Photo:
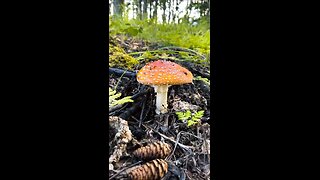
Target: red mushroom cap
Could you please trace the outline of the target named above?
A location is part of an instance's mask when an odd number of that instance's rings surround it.
[[[139,83],[149,85],[177,85],[189,83],[192,83],[193,76],[191,72],[185,68],[175,63],[170,61],[159,60],[157,61],[151,62],[147,64],[137,72],[137,79]]]

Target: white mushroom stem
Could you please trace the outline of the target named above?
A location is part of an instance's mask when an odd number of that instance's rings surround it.
[[[167,108],[168,104],[167,105],[168,88],[171,86],[169,85],[156,85],[158,86],[153,86],[155,90],[156,94],[157,92],[156,99],[156,114],[158,114],[162,113],[162,114],[167,112]]]

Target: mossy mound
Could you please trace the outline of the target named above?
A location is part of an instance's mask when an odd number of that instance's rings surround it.
[[[133,70],[134,66],[138,64],[140,62],[134,58],[126,53],[121,47],[119,47],[113,43],[109,43],[109,67],[114,67],[126,69],[131,70]]]

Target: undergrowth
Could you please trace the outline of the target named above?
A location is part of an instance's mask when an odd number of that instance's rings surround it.
[[[185,22],[178,24],[158,24],[151,20],[143,20],[123,18],[119,18],[109,17],[109,32],[110,36],[115,35],[125,35],[129,36],[133,38],[144,40],[151,42],[155,42],[163,44],[165,46],[174,46],[191,49],[205,55],[209,62],[210,46],[210,30],[209,23],[205,21],[200,21],[198,25],[192,25],[189,23]]]

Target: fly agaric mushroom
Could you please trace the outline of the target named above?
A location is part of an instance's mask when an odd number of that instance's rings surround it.
[[[168,88],[172,85],[179,85],[188,83],[192,83],[193,76],[191,72],[185,68],[175,63],[169,61],[159,60],[147,64],[137,72],[137,80],[139,83],[149,85],[154,87],[156,94],[157,92],[156,99],[156,113],[158,114],[167,112],[167,98]]]

